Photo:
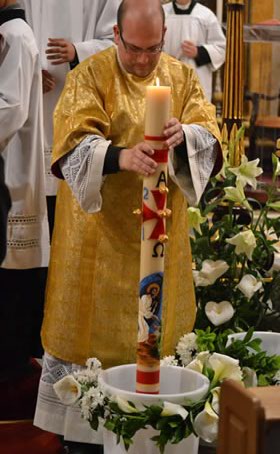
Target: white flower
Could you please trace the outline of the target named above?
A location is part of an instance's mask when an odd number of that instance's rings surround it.
[[[54,390],[59,398],[63,404],[67,405],[71,405],[77,402],[81,395],[81,386],[79,382],[71,375],[69,375],[64,377],[53,385]]]
[[[255,190],[257,186],[257,182],[256,177],[260,176],[263,172],[263,170],[259,167],[258,166],[259,162],[259,158],[251,161],[248,161],[247,155],[243,155],[241,159],[241,163],[240,166],[228,169],[230,172],[236,175],[237,179],[236,181],[241,183],[242,187],[245,187],[247,184],[251,186],[252,186]]]
[[[254,294],[256,292],[262,288],[262,282],[257,280],[253,275],[247,274],[245,275],[244,275],[239,283],[236,287],[250,300]]]
[[[240,254],[245,253],[249,260],[252,260],[252,255],[255,248],[257,244],[256,239],[252,230],[246,230],[248,231],[241,232],[229,239],[226,239],[226,242],[230,244],[235,245],[235,252],[237,255]]]
[[[180,405],[168,402],[164,401],[166,402],[163,402],[163,409],[161,413],[161,416],[165,416],[180,415],[183,420],[185,420],[186,419],[188,415],[188,411],[183,407]]]
[[[277,386],[280,386],[280,371],[279,369],[275,375],[274,374],[273,380]]]
[[[196,286],[206,286],[214,284],[217,279],[221,276],[229,269],[229,265],[225,261],[221,260],[216,261],[210,260],[204,260],[202,264],[202,269],[199,271],[194,270],[193,275]]]
[[[87,368],[91,370],[96,371],[100,369],[101,369],[101,362],[96,358],[88,358],[86,362],[86,364]]]
[[[196,341],[197,337],[195,333],[189,333],[181,337],[176,347],[176,352],[180,357],[181,362],[185,366],[189,364],[193,359],[196,356],[198,347]]]
[[[120,409],[121,410],[125,413],[129,413],[127,414],[134,413],[138,413],[139,411],[139,410],[128,403],[129,402],[123,399],[119,396],[118,395],[115,397],[115,401]]]
[[[224,188],[225,194],[223,198],[225,200],[229,200],[242,205],[246,207],[247,209],[251,210],[251,208],[247,200],[241,183],[237,181],[236,187],[228,187]]]
[[[210,355],[211,354],[207,351],[203,351],[205,352],[200,352],[195,359],[186,366],[189,369],[193,370],[197,372],[202,373],[204,366],[204,365],[207,361]]]
[[[235,312],[235,311],[232,305],[229,301],[224,301],[217,303],[213,301],[209,301],[205,306],[205,312],[208,318],[213,325],[218,326],[230,320],[233,316]]]
[[[191,207],[190,206],[187,210],[189,225],[190,228],[195,230],[201,234],[202,234],[201,230],[200,225],[201,224],[206,221],[207,218],[202,216],[199,208]]]
[[[168,355],[170,356],[165,356],[162,360],[161,358],[160,365],[163,366],[178,366],[178,361],[175,357],[174,355]]]
[[[243,382],[246,388],[249,387],[256,387],[258,384],[257,376],[256,372],[252,369],[248,367],[243,367],[242,371],[243,373]]]
[[[221,354],[217,353],[213,353],[208,360],[208,366],[212,368],[214,372],[214,376],[213,381],[216,382],[220,382],[226,378],[235,380],[242,381],[242,373],[241,369],[239,365],[239,361],[226,355]]]
[[[221,387],[216,387],[211,390],[212,398],[212,400],[211,404],[212,408],[217,415],[219,415],[219,409],[220,395]]]
[[[218,433],[218,424],[219,418],[218,416],[211,406],[209,402],[206,402],[205,407],[203,411],[197,415],[194,421],[194,429],[197,435],[205,441],[209,443],[213,442],[217,439]]]
[[[104,395],[102,391],[102,389],[99,385],[95,387],[91,387],[87,392],[85,392],[79,403],[81,408],[81,412],[82,418],[90,421],[91,419],[91,413],[96,409],[98,405],[103,406],[104,402]]]
[[[276,211],[280,211],[280,201],[275,201],[277,202],[271,202],[267,204],[267,206]]]

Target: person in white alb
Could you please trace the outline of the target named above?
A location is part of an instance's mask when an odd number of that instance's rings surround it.
[[[49,235],[45,194],[43,140],[43,120],[40,58],[32,30],[25,21],[24,12],[14,0],[0,0],[0,154],[4,161],[5,182],[11,197],[12,205],[8,218],[7,243],[7,253],[0,269],[0,376],[2,395],[5,382],[9,383],[15,378],[29,372],[31,357],[41,356],[40,330],[43,311],[45,283],[49,256]]]
[[[58,179],[52,174],[50,167],[53,136],[53,122],[52,118],[54,109],[64,85],[65,79],[69,70],[88,57],[112,45],[113,35],[112,31],[116,18],[117,8],[121,0],[20,0],[21,4],[25,8],[27,21],[34,31],[41,58],[43,80],[44,132],[44,143],[46,174],[46,189],[50,229],[51,235],[53,231],[55,203]]]
[[[165,37],[165,41],[164,50],[174,57],[196,68],[197,74],[207,97],[211,102],[212,94],[212,78],[213,72],[220,68],[225,60],[226,40],[224,34],[216,16],[211,10],[195,0],[178,0],[165,4],[163,7],[165,12],[167,31]]]

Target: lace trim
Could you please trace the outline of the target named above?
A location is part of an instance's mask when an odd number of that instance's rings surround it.
[[[38,239],[31,239],[27,240],[8,240],[7,243],[8,248],[13,249],[26,249],[35,248],[39,247],[40,243]]]
[[[42,381],[49,384],[53,384],[55,383],[65,376],[71,374],[72,372],[84,369],[84,367],[74,364],[61,360],[59,360],[45,352],[43,360],[43,364],[41,378]]]
[[[8,220],[8,224],[14,224],[18,225],[21,224],[26,225],[39,223],[39,220],[37,216],[16,215],[15,215],[11,216],[9,216]]]

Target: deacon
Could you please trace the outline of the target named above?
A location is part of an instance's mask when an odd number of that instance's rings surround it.
[[[225,60],[226,41],[221,27],[216,16],[211,10],[195,0],[174,0],[163,7],[166,15],[167,32],[165,38],[164,50],[171,55],[183,62],[189,64],[195,68],[202,86],[205,91],[206,97],[211,101],[212,93],[212,76],[214,71],[221,67]]]
[[[172,103],[170,117],[164,129],[169,155],[169,169],[170,179],[168,201],[173,216],[167,228],[170,239],[165,257],[162,355],[171,354],[180,336],[192,329],[196,313],[192,277],[191,255],[189,243],[187,219],[187,203],[197,203],[220,155],[219,132],[215,118],[215,110],[205,97],[194,70],[162,52],[165,32],[164,13],[159,0],[123,0],[118,11],[118,23],[114,28],[116,47],[112,47],[86,60],[69,73],[54,115],[54,150],[52,170],[62,180],[59,189],[42,336],[45,354],[35,420],[35,424],[44,429],[62,434],[77,441],[92,442],[94,433],[86,422],[83,431],[78,407],[62,407],[53,390],[53,383],[80,365],[84,365],[87,358],[96,357],[101,360],[104,368],[136,361],[140,255],[141,223],[131,212],[142,204],[142,176],[153,175],[158,164],[152,159],[154,151],[144,141],[145,94],[147,86],[155,85],[157,77],[162,85],[171,87]]]

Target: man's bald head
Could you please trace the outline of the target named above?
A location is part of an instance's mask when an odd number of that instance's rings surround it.
[[[123,28],[123,23],[124,19],[128,20],[128,21],[132,20],[144,23],[146,24],[150,22],[160,19],[162,22],[162,28],[164,27],[165,19],[165,15],[160,0],[123,0],[120,5],[118,10],[117,17],[117,22],[120,32]]]

